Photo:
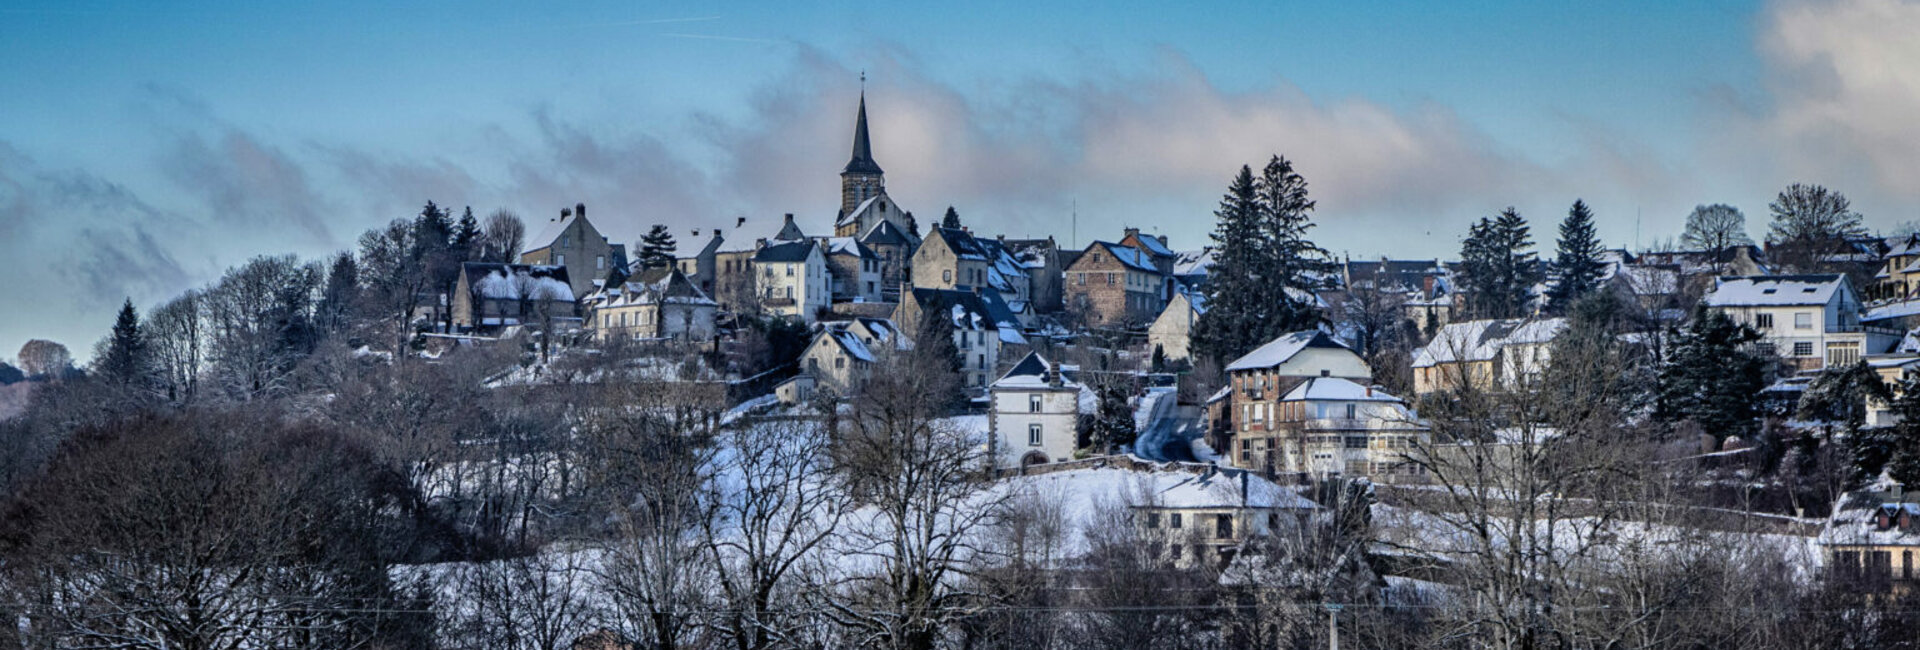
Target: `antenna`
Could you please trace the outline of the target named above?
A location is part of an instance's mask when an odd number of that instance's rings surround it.
[[[1077,248],[1077,198],[1072,201],[1072,217],[1069,243],[1069,247]]]

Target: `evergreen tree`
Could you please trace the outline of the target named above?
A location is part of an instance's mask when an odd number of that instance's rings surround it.
[[[343,252],[336,256],[329,268],[325,286],[316,309],[316,326],[325,334],[340,332],[348,324],[359,294],[359,275],[358,264],[354,256]]]
[[[961,222],[956,210],[953,206],[949,206],[946,210],[941,222],[941,228],[958,229],[962,227]]]
[[[1632,356],[1635,352],[1622,342],[1620,335],[1629,329],[1624,307],[1618,295],[1612,292],[1597,292],[1575,303],[1571,310],[1567,328],[1554,338],[1544,379],[1540,384],[1549,416],[1557,428],[1570,433],[1594,433],[1622,422],[1644,402],[1648,377]]]
[[[143,383],[150,375],[151,361],[136,310],[128,299],[119,312],[104,349],[96,363],[95,372],[100,379],[119,386],[128,386]]]
[[[1567,314],[1574,304],[1596,290],[1605,268],[1600,258],[1602,246],[1597,237],[1591,211],[1582,200],[1576,200],[1560,227],[1554,271],[1557,282],[1549,292],[1549,307],[1554,313]]]
[[[1469,236],[1463,241],[1462,260],[1469,311],[1477,318],[1518,318],[1528,314],[1535,284],[1539,282],[1541,274],[1535,254],[1529,250],[1532,246],[1528,225],[1513,207],[1508,207],[1496,217],[1482,219],[1470,229]]]
[[[1890,410],[1896,421],[1891,430],[1878,436],[1862,435],[1855,451],[1857,479],[1870,477],[1877,474],[1883,461],[1890,477],[1908,487],[1920,486],[1920,378],[1909,376],[1900,380],[1889,402]],[[1863,456],[1870,458],[1877,455],[1879,463],[1872,460],[1861,461]],[[1860,449],[1871,445],[1879,449]]]
[[[1857,432],[1865,423],[1868,399],[1884,401],[1891,397],[1885,383],[1881,381],[1878,374],[1862,360],[1850,366],[1830,367],[1822,371],[1809,385],[1797,405],[1796,415],[1800,420],[1839,422],[1849,432]]]
[[[1286,333],[1316,327],[1323,319],[1312,298],[1333,266],[1326,252],[1306,238],[1315,204],[1308,196],[1307,183],[1286,159],[1274,155],[1257,180],[1249,166],[1244,166],[1232,181],[1215,214],[1218,222],[1212,235],[1216,250],[1205,291],[1208,309],[1195,324],[1195,352],[1222,363]]]
[[[642,239],[639,252],[638,261],[643,268],[663,268],[671,266],[676,262],[677,243],[666,225],[656,223]]]
[[[1692,421],[1705,432],[1718,437],[1735,435],[1752,440],[1760,412],[1756,399],[1765,382],[1765,361],[1749,347],[1762,337],[1749,326],[1736,323],[1722,312],[1699,307],[1685,329],[1672,333],[1674,343],[1659,373],[1655,416],[1669,422]]]
[[[457,261],[464,262],[474,260],[479,256],[479,248],[481,237],[480,225],[469,205],[454,227],[451,239],[450,248],[455,252]]]

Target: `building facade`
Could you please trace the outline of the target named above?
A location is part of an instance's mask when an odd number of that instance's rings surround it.
[[[1036,353],[1029,353],[990,386],[991,408],[989,412],[989,427],[992,432],[991,460],[995,469],[1011,469],[1072,459],[1078,446],[1080,384],[1065,379],[1056,366]]]
[[[1095,242],[1082,252],[1064,272],[1063,300],[1067,311],[1080,314],[1087,325],[1098,327],[1143,327],[1157,317],[1163,306],[1161,295],[1166,283],[1164,276],[1144,251],[1112,242]]]

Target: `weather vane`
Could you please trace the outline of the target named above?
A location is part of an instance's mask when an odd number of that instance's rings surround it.
[[[866,77],[864,69],[860,73],[860,77],[861,89],[864,93],[864,85],[866,81]]]

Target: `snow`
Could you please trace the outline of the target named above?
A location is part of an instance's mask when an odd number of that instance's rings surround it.
[[[1282,401],[1302,401],[1311,400],[1400,402],[1400,399],[1383,391],[1359,384],[1345,379],[1329,377],[1317,377],[1308,379],[1285,396]]]
[[[1443,326],[1428,344],[1416,352],[1413,368],[1431,367],[1437,364],[1492,360],[1506,345],[1548,343],[1567,326],[1564,318],[1525,320],[1481,320],[1453,323]]]
[[[1835,292],[1839,290],[1843,276],[1830,275],[1792,275],[1719,278],[1715,287],[1702,301],[1712,307],[1749,306],[1783,306],[1824,305],[1831,301]]]
[[[837,343],[851,356],[860,361],[870,363],[874,361],[875,357],[864,341],[853,332],[842,329],[828,329],[822,335],[830,337]]]
[[[1214,250],[1210,247],[1204,249],[1180,252],[1173,266],[1174,275],[1184,276],[1208,274],[1214,259]]]
[[[1244,370],[1252,370],[1273,368],[1286,362],[1306,348],[1318,337],[1325,335],[1314,329],[1284,335],[1231,362],[1226,369],[1229,372]]]
[[[1914,300],[1888,304],[1883,305],[1866,310],[1862,317],[1863,321],[1876,321],[1908,317],[1920,315],[1920,300]]]

